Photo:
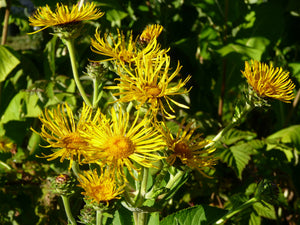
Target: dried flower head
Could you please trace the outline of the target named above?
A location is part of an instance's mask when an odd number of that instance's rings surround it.
[[[184,120],[180,126],[176,136],[174,136],[164,123],[162,132],[166,142],[168,148],[170,152],[169,156],[167,158],[167,162],[172,165],[174,164],[177,159],[180,159],[181,163],[184,164],[193,169],[196,169],[203,174],[203,169],[207,168],[211,168],[216,162],[215,156],[212,153],[216,150],[213,148],[205,148],[211,142],[207,140],[200,140],[201,135],[199,134],[194,135],[196,128],[192,128],[193,123],[188,123],[184,128]]]

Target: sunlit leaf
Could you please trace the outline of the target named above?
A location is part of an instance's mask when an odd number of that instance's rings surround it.
[[[5,46],[1,45],[0,46],[0,82],[4,81],[9,74],[20,62],[18,58],[8,49]]]
[[[161,221],[160,225],[189,225],[193,224],[202,225],[210,225],[217,221],[218,220],[223,216],[225,215],[227,211],[225,210],[214,207],[202,205],[197,206],[182,210],[176,213],[170,215],[166,217]]]

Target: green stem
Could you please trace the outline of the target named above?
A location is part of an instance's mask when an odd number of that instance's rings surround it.
[[[74,79],[77,87],[81,95],[85,102],[88,106],[92,106],[90,101],[87,96],[84,90],[84,89],[81,84],[78,73],[77,64],[75,55],[74,40],[75,39],[64,39],[66,45],[68,49],[71,63],[73,74]]]
[[[150,191],[146,194],[146,199],[152,198],[153,194],[155,193],[158,188],[160,188],[161,183],[166,175],[168,171],[169,167],[170,169],[170,165],[169,163],[165,163],[162,169],[158,175],[156,177],[155,182],[152,187]]]
[[[98,82],[97,78],[94,78],[93,81],[94,92],[93,95],[93,102],[92,104],[93,108],[96,108],[98,101]]]
[[[1,165],[6,168],[6,169],[10,171],[11,170],[10,166],[5,163],[2,161],[0,161],[0,165]]]
[[[138,225],[146,225],[147,223],[147,217],[148,213],[142,212],[141,211],[138,215]]]
[[[238,114],[240,115],[235,115],[233,119],[230,124],[229,124],[217,134],[211,142],[204,147],[206,148],[213,146],[216,142],[217,142],[231,129],[240,123],[242,118],[254,108],[254,106],[250,105],[246,103],[246,104],[243,110]]]
[[[137,225],[138,225],[138,223],[139,213],[137,212],[133,212],[134,224]]]
[[[96,213],[96,225],[102,225],[103,215],[101,210],[97,210]]]
[[[142,176],[142,181],[140,185],[138,195],[134,205],[135,207],[139,207],[142,206],[143,202],[145,201],[145,197],[147,189],[147,183],[148,179],[149,169],[144,167],[141,174]]]
[[[149,173],[149,168],[146,168],[144,167],[141,174],[142,176],[142,180],[140,186],[138,195],[134,205],[136,206],[134,207],[141,207],[143,204],[144,203],[147,190],[147,184]],[[147,221],[146,218],[148,213],[142,212],[134,212],[135,225],[145,225]]]
[[[259,202],[260,201],[256,198],[254,197],[252,198],[240,206],[235,209],[230,211],[224,216],[216,222],[214,223],[217,224],[222,224],[227,220],[229,219],[236,214],[242,211],[251,206],[255,203]]]
[[[79,174],[81,174],[81,171],[80,171],[78,163],[75,161],[73,161],[72,166],[72,170],[76,177],[79,178]]]
[[[61,198],[62,196],[63,203],[65,210],[68,220],[72,225],[76,225],[77,224],[73,216],[72,215],[70,207],[69,198],[68,196],[62,195]]]
[[[177,172],[175,176],[172,178],[170,178],[166,186],[166,188],[170,189],[172,188],[174,184],[176,184],[179,179],[181,179],[181,178],[184,174],[186,172],[182,171],[178,171],[180,172]]]

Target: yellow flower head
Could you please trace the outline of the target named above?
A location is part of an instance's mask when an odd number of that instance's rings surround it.
[[[100,177],[95,169],[92,171],[86,171],[85,170],[84,175],[79,174],[79,182],[80,182],[79,186],[83,188],[85,192],[81,193],[86,196],[86,198],[92,200],[90,201],[95,202],[98,204],[104,202],[108,205],[109,205],[109,201],[115,199],[120,199],[119,195],[123,193],[124,185],[119,187],[118,187],[113,175],[107,170],[103,171],[102,169]]]
[[[86,123],[96,123],[96,121],[99,117],[100,112],[98,110],[93,120],[92,117],[92,108],[87,106],[84,103],[82,110],[81,115],[78,122],[76,124],[72,111],[67,104],[62,105],[58,105],[57,109],[50,110],[46,109],[44,113],[39,117],[42,124],[41,132],[39,134],[43,139],[49,143],[49,145],[43,147],[58,149],[55,152],[49,155],[43,155],[49,160],[53,160],[60,157],[60,163],[65,159],[70,160],[69,169],[70,169],[74,160],[76,160],[80,163],[83,155],[84,158],[87,154],[87,150],[86,149],[88,144],[85,138],[80,135],[80,131],[85,129]]]
[[[136,61],[136,68],[133,72],[126,67],[123,67],[126,73],[119,71],[120,78],[116,78],[120,82],[115,86],[106,87],[109,89],[119,89],[119,93],[114,93],[114,96],[120,96],[118,101],[123,102],[137,101],[139,103],[139,107],[147,103],[155,117],[159,110],[166,119],[169,119],[176,117],[166,110],[165,103],[174,114],[175,111],[169,102],[171,102],[180,107],[184,108],[188,108],[188,107],[172,99],[171,96],[188,93],[190,91],[184,88],[183,88],[192,76],[188,76],[184,81],[180,79],[176,84],[172,84],[174,78],[179,74],[181,67],[178,62],[177,67],[173,73],[170,73],[170,57],[166,54],[159,54],[155,59],[150,55],[144,55],[141,59]]]
[[[119,112],[117,113],[113,107],[111,110],[111,119],[108,124],[105,120],[101,120],[99,125],[92,124],[87,126],[88,130],[84,132],[84,136],[88,137],[88,140],[91,156],[87,158],[87,162],[93,162],[98,163],[101,165],[107,165],[116,172],[118,178],[123,177],[125,181],[126,179],[124,171],[124,166],[127,168],[132,177],[134,177],[133,170],[139,171],[135,163],[145,167],[152,167],[153,163],[163,158],[158,153],[165,145],[161,135],[154,128],[150,126],[150,120],[145,117],[143,120],[139,121],[139,116],[138,114],[130,126],[129,115],[130,114],[122,112],[121,108],[118,108]]]
[[[255,91],[260,97],[267,97],[277,99],[281,101],[289,103],[294,97],[293,90],[295,86],[289,77],[289,72],[283,70],[281,67],[279,69],[278,67],[274,68],[272,64],[269,67],[267,64],[252,60],[251,65],[247,62],[245,62],[245,71],[241,71],[244,76],[246,77],[249,84]]]
[[[144,30],[140,36],[140,41],[144,43],[148,43],[154,39],[157,39],[158,37],[161,33],[163,29],[163,26],[157,24],[155,25],[148,25],[145,30]]]
[[[9,140],[6,138],[0,137],[0,152],[10,152],[13,148],[14,150],[15,146],[14,143]]]
[[[71,9],[66,5],[61,4],[57,3],[55,12],[53,12],[47,4],[45,7],[39,7],[35,13],[29,18],[30,26],[45,27],[31,34],[38,32],[52,26],[62,26],[70,24],[74,24],[82,21],[89,20],[94,20],[101,17],[105,14],[98,9],[93,2],[91,3],[82,4],[81,8],[78,4],[73,5]]]
[[[127,41],[123,33],[117,30],[118,34],[116,41],[112,34],[104,33],[104,39],[96,29],[95,39],[91,39],[91,50],[96,53],[102,55],[107,56],[108,58],[100,61],[109,61],[114,60],[118,63],[124,64],[125,63],[130,64],[138,58],[143,55],[152,53],[158,53],[160,50],[160,46],[155,40],[148,44],[145,48],[139,49],[137,46],[136,41],[133,40],[132,31],[129,36]]]
[[[189,123],[183,128],[184,121],[183,120],[175,137],[167,127],[165,124],[162,132],[166,142],[167,146],[170,151],[170,155],[167,158],[167,162],[171,165],[175,164],[176,159],[180,159],[182,163],[193,169],[196,169],[203,174],[203,169],[208,167],[210,168],[214,165],[216,161],[215,157],[211,153],[216,150],[213,148],[206,148],[204,147],[211,142],[207,140],[199,140],[200,134],[193,135],[195,131],[195,128],[192,128],[193,123]]]

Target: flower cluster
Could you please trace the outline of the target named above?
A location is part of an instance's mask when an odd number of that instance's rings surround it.
[[[89,164],[99,169],[88,170],[78,175],[79,186],[83,188],[86,199],[98,205],[104,203],[108,205],[111,200],[120,198],[130,180],[142,181],[149,178],[140,178],[141,171],[147,168],[155,168],[159,170],[158,163],[163,163],[169,167],[176,167],[180,170],[194,169],[205,175],[205,169],[213,167],[216,163],[214,142],[202,139],[193,123],[186,123],[183,119],[177,132],[172,132],[167,124],[178,119],[179,108],[186,109],[190,108],[180,101],[180,97],[188,94],[191,89],[186,87],[191,76],[185,76],[180,73],[182,67],[179,62],[174,67],[168,49],[162,48],[158,41],[158,37],[163,31],[163,26],[157,24],[147,26],[145,30],[135,38],[132,31],[126,37],[122,31],[118,30],[115,37],[112,33],[101,33],[97,28],[94,36],[91,40],[91,50],[99,55],[101,59],[89,65],[90,77],[94,83],[93,105],[89,102],[88,98],[80,84],[80,80],[76,74],[74,78],[85,102],[76,115],[67,103],[59,105],[53,109],[48,109],[39,117],[42,124],[40,135],[48,144],[44,147],[53,148],[53,153],[49,155],[42,155],[49,160],[59,159],[60,161],[69,160],[69,170],[75,165]],[[294,85],[282,68],[276,68],[254,61],[251,66],[246,62],[243,74],[259,98],[271,97],[288,103],[294,98],[293,93]],[[62,4],[57,4],[55,13],[47,6],[39,8],[35,14],[29,18],[30,25],[35,26],[48,27],[61,28],[66,32],[68,26],[77,26],[79,22],[86,20],[92,20],[100,18],[103,14],[92,2],[81,5],[73,5],[72,9]],[[102,75],[97,73],[111,69],[116,75],[113,83],[103,89],[110,91],[116,100],[110,103],[105,115],[97,104],[100,97],[97,81]],[[64,39],[74,38],[80,33],[75,29],[71,35],[59,35]],[[138,207],[140,202],[140,197],[145,190],[140,190],[136,198]],[[73,45],[69,45],[69,52],[73,55]],[[77,64],[72,61],[75,56],[71,56],[72,66]],[[93,71],[93,65],[98,66]],[[73,66],[73,73],[77,69]]]

